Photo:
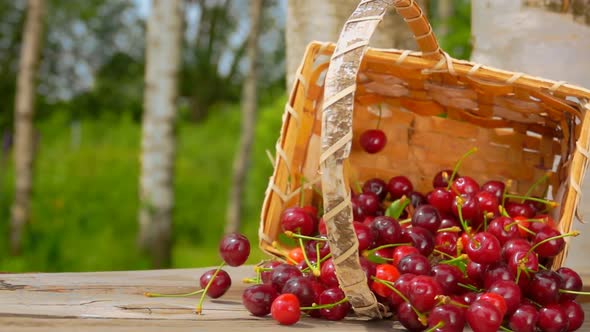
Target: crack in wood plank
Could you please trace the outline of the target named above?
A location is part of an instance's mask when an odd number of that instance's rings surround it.
[[[25,285],[15,285],[5,281],[6,280],[0,280],[0,290],[7,290],[12,291],[27,288],[27,286]]]

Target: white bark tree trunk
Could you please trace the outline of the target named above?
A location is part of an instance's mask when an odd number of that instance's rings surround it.
[[[10,236],[11,252],[18,255],[22,248],[22,235],[23,229],[30,216],[30,198],[31,194],[34,151],[33,123],[36,80],[37,70],[40,58],[40,51],[42,42],[43,20],[45,4],[44,0],[30,0],[28,4],[27,15],[21,52],[16,91],[14,124],[15,130],[14,152],[15,172],[15,196],[11,211],[11,232]]]
[[[173,168],[175,156],[175,127],[178,72],[179,71],[182,28],[182,0],[153,0],[151,12],[147,25],[147,36],[144,105],[142,129],[142,143],[140,187],[139,230],[139,245],[148,252],[155,268],[169,267],[171,260],[172,211],[174,202],[173,179]]]
[[[474,38],[473,61],[507,70],[516,71],[559,81],[565,81],[590,89],[590,28],[587,20],[590,4],[589,0],[557,1],[524,0],[524,2],[511,0],[472,0],[472,34]],[[582,235],[572,240],[568,258],[565,265],[587,274],[590,273],[590,261],[584,255],[590,251],[590,224],[575,223],[574,229],[582,230]],[[583,193],[579,208],[582,216],[590,216],[590,204],[588,204],[590,195],[590,177],[586,177],[583,187]]]
[[[295,77],[295,73],[301,63],[306,48],[310,41],[336,42],[345,23],[359,3],[359,0],[326,0],[322,1],[310,0],[288,0],[287,6],[286,37],[287,50],[286,54],[287,60],[287,88],[291,90]],[[371,42],[371,47],[407,49],[416,49],[416,44],[410,31],[403,19],[392,8],[379,26]],[[419,1],[422,8],[426,13],[425,0]]]
[[[239,231],[241,218],[241,211],[243,203],[243,194],[250,157],[252,144],[254,137],[254,130],[258,98],[257,91],[257,81],[258,69],[257,63],[259,51],[258,43],[260,32],[260,22],[262,14],[263,0],[252,0],[250,4],[250,33],[248,39],[247,48],[248,71],[244,83],[242,93],[242,115],[241,134],[238,149],[234,160],[232,184],[229,197],[225,233],[230,233]]]

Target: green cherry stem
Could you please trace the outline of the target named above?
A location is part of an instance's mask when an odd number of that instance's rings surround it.
[[[413,244],[411,243],[396,243],[392,244],[387,244],[376,247],[372,249],[364,250],[362,254],[362,255],[366,257],[372,255],[377,251],[384,249],[397,247],[400,246],[409,246]]]
[[[327,309],[332,308],[338,305],[348,302],[348,298],[346,297],[345,297],[340,300],[336,302],[327,304],[319,305],[313,303],[312,306],[304,307],[300,307],[300,310],[308,310],[323,309]]]
[[[322,258],[318,261],[318,266],[320,266],[320,264],[332,257],[332,253],[328,253],[327,255]],[[305,272],[303,273],[310,271],[310,266],[303,268],[301,272]]]
[[[517,199],[528,200],[543,203],[553,208],[557,207],[559,205],[557,202],[550,200],[543,199],[529,196],[525,196],[512,194],[505,194],[503,195],[507,198],[512,198]]]
[[[586,296],[590,295],[590,292],[577,291],[562,289],[557,290],[561,293],[572,294],[578,295],[582,295]]]
[[[306,251],[304,247],[303,240],[302,238],[298,238],[299,243],[300,247],[302,250],[303,256],[307,266],[309,267],[312,273],[315,277],[319,277],[320,275],[320,271],[318,267],[317,267],[309,261]]]
[[[462,229],[460,227],[456,226],[451,226],[453,227],[440,228],[436,231],[439,232],[452,232],[457,233],[462,231]]]
[[[451,264],[457,262],[464,261],[468,259],[468,257],[466,254],[462,254],[457,257],[455,257],[451,259],[445,260],[440,261],[439,264]]]
[[[549,173],[546,173],[538,179],[531,185],[527,191],[524,196],[527,197],[531,195],[535,188],[543,182],[544,182],[548,180],[550,175]],[[522,198],[521,203],[524,203],[526,199]]]
[[[448,180],[448,185],[446,189],[450,190],[451,187],[455,177],[464,159],[465,159],[472,154],[476,152],[477,152],[478,148],[477,147],[473,147],[462,156],[457,162],[449,179]]]
[[[326,238],[316,237],[307,236],[287,230],[288,231],[284,231],[284,233],[287,237],[291,238],[295,238],[307,240],[326,241],[328,240]]]
[[[581,234],[580,233],[579,231],[574,230],[574,231],[556,236],[544,239],[545,240],[540,241],[531,247],[527,253],[527,255],[531,253],[537,248],[541,245],[550,241],[562,238],[569,237],[575,237]]]
[[[282,249],[277,241],[273,241],[271,245],[276,250],[288,261],[292,263],[294,265],[295,265],[299,262],[297,262],[290,257],[286,251]]]
[[[204,289],[200,289],[193,292],[188,293],[176,294],[168,294],[154,293],[148,292],[144,293],[144,296],[151,297],[186,297],[198,294],[204,291]]]
[[[512,332],[514,331],[510,329],[503,326],[501,326],[498,328],[502,331],[507,332]]]
[[[218,267],[214,273],[204,289],[204,291],[201,295],[199,302],[196,308],[195,309],[195,313],[196,311],[197,315],[201,315],[202,311],[202,307],[205,297],[206,294],[211,285],[215,279],[219,272],[225,264],[225,262],[222,262]]]
[[[447,253],[441,251],[437,249],[434,249],[433,252],[445,257],[449,257],[447,258],[452,259],[457,258],[454,256],[450,255]]]
[[[426,330],[423,332],[433,332],[437,331],[445,326],[445,325],[444,321],[439,321],[437,324]]]
[[[468,226],[466,222],[463,218],[462,211],[463,202],[463,198],[459,196],[456,197],[457,203],[457,207],[459,220],[464,232],[467,232],[468,230]]]
[[[461,283],[457,283],[459,286],[468,290],[478,293],[482,291],[482,290],[472,285],[465,284]]]

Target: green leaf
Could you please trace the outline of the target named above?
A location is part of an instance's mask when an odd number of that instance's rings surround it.
[[[386,216],[391,217],[397,219],[400,217],[405,208],[409,205],[410,201],[407,197],[403,197],[399,199],[391,203],[391,204],[387,209],[385,213]]]
[[[378,264],[391,263],[391,261],[389,261],[381,257],[376,255],[373,253],[370,254],[365,257],[371,262]]]

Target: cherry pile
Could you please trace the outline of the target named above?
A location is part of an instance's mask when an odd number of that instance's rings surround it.
[[[461,161],[476,150],[470,150],[453,169],[442,170],[433,177],[431,190],[425,194],[415,191],[412,183],[406,176],[396,176],[386,180],[377,178],[369,179],[352,192],[353,225],[359,244],[359,259],[370,288],[388,313],[410,331],[462,331],[467,325],[476,332],[499,331],[576,331],[584,322],[584,313],[576,298],[582,291],[582,280],[575,271],[566,267],[551,271],[551,260],[565,248],[564,237],[577,236],[578,232],[560,234],[550,213],[557,203],[529,194],[547,178],[539,179],[527,194],[521,196],[510,193],[510,182],[488,181],[480,185],[473,177],[457,174]],[[294,325],[303,315],[331,320],[342,320],[353,310],[344,293],[340,290],[327,239],[325,224],[315,206],[305,206],[301,204],[283,210],[280,221],[284,236],[291,239],[296,245],[287,250],[277,242],[272,245],[284,255],[286,262],[270,261],[256,266],[257,276],[246,281],[252,283],[243,294],[243,304],[255,316],[271,315],[279,324]]]
[[[453,170],[443,169],[433,177],[431,190],[425,193],[415,192],[413,184],[406,176],[395,176],[387,180],[376,178],[370,179],[351,190],[353,225],[359,245],[359,260],[369,287],[380,303],[384,317],[396,319],[409,331],[445,332],[462,331],[468,325],[474,332],[503,331],[526,332],[531,331],[563,332],[579,330],[584,320],[584,311],[576,299],[578,295],[585,295],[581,278],[573,269],[565,267],[551,270],[552,259],[564,249],[566,236],[576,236],[579,232],[561,233],[550,215],[557,203],[529,194],[548,180],[546,176],[540,179],[522,196],[511,193],[509,182],[491,180],[480,185],[475,179],[458,173],[462,160],[473,153],[473,148],[459,160]],[[260,262],[255,268],[256,276],[242,281],[250,284],[242,294],[242,303],[253,316],[261,317],[269,315],[281,325],[294,325],[304,316],[337,321],[352,313],[352,308],[338,282],[320,206],[304,205],[302,196],[299,205],[286,208],[279,217],[283,233],[272,245],[285,259]],[[205,272],[200,279],[200,290],[186,294],[166,294],[145,293],[149,296],[185,296],[202,294],[196,312],[201,313],[204,296],[217,298],[225,294],[231,285],[231,277],[221,268],[226,264],[234,267],[244,264],[250,254],[250,242],[242,234],[228,234],[221,240],[219,252],[223,262],[218,268]]]

